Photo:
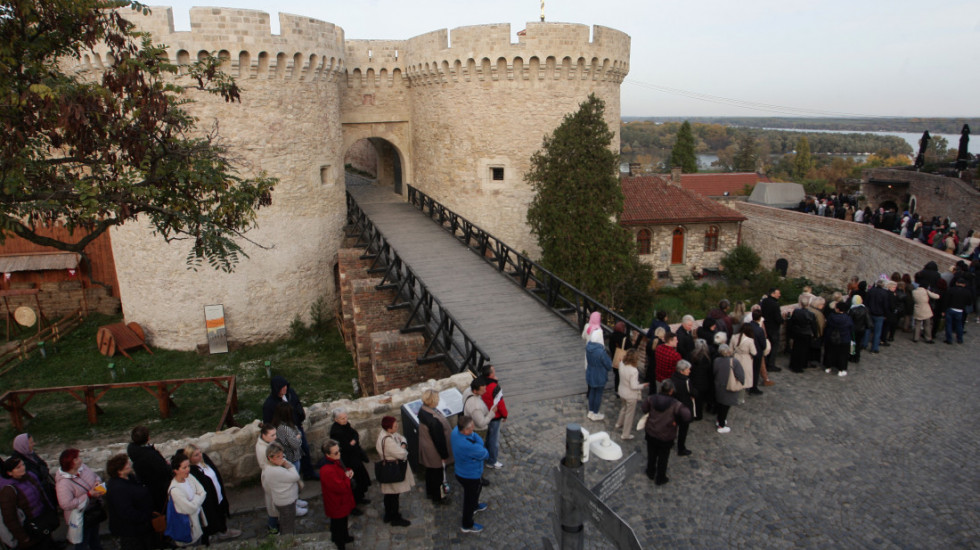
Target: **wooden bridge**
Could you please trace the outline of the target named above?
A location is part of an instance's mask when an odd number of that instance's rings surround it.
[[[489,357],[500,380],[508,405],[585,393],[584,352],[585,344],[578,330],[485,262],[449,233],[389,189],[348,178],[348,190],[358,205],[398,254],[412,269],[464,330]]]

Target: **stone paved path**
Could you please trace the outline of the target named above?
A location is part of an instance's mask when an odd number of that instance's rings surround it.
[[[972,323],[964,346],[913,344],[904,333],[878,356],[867,354],[845,379],[810,368],[803,374],[773,373],[776,384],[730,413],[731,434],[717,435],[710,420],[694,423],[689,438],[691,457],[671,456],[668,485],[656,487],[642,475],[634,476],[609,505],[630,523],[646,548],[980,548],[980,483],[978,382],[980,325]],[[436,509],[424,499],[421,485],[402,497],[402,507],[413,526],[397,530],[380,522],[381,496],[372,486],[364,516],[351,520],[357,548],[542,548],[542,537],[553,538],[553,469],[563,453],[565,423],[580,422],[593,431],[610,428],[619,403],[607,393],[603,403],[604,423],[585,420],[585,398],[564,398],[519,405],[502,431],[502,470],[486,473],[492,484],[483,494],[491,509],[477,517],[487,528],[483,534],[459,533],[460,495],[455,493],[453,504]],[[319,499],[311,497],[311,515],[298,521],[302,532],[314,533],[312,547],[331,547]],[[258,537],[264,522],[264,512],[237,512],[231,522]],[[234,489],[231,501],[239,508],[260,505],[258,489]],[[591,486],[616,464],[593,459],[585,465],[587,484]],[[586,524],[587,548],[612,548],[591,525]],[[625,450],[644,446],[639,438]]]

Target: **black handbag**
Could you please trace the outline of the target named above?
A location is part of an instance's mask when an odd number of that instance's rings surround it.
[[[107,519],[107,513],[100,499],[92,498],[90,497],[87,505],[83,513],[83,517],[84,525],[90,526],[103,522]],[[72,482],[86,490],[87,494],[91,489],[71,478]]]
[[[389,460],[383,455],[382,460],[375,462],[375,475],[378,482],[383,483],[397,483],[405,480],[407,469],[407,460]],[[382,451],[385,448],[382,442]]]

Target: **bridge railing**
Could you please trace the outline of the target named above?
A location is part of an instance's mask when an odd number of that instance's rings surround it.
[[[383,235],[360,208],[349,191],[347,197],[348,224],[357,232],[358,244],[366,247],[366,253],[360,257],[372,261],[368,271],[372,273],[383,273],[382,282],[375,288],[396,290],[396,296],[393,302],[386,307],[390,310],[408,309],[410,313],[404,325],[400,329],[401,333],[422,332],[428,343],[422,355],[416,359],[419,364],[444,362],[455,374],[467,369],[476,374],[481,374],[485,366],[490,364],[490,358],[462,328],[406,262],[401,259]]]
[[[417,188],[408,185],[408,201],[500,272],[506,275],[529,294],[554,312],[567,323],[577,329],[583,328],[592,312],[599,311],[602,315],[604,332],[609,333],[617,321],[625,322],[627,334],[632,339],[632,334],[646,335],[646,331],[618,313],[610,309],[511,247],[496,237],[443,205]]]

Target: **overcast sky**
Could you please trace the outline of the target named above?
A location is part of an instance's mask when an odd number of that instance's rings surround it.
[[[622,116],[728,115],[733,116],[980,116],[980,1],[974,0],[546,0],[546,21],[608,26],[628,33],[632,39],[630,72],[622,87]],[[511,23],[512,41],[527,22],[539,20],[540,0],[230,0],[171,0],[147,4],[173,6],[177,30],[189,30],[188,9],[193,6],[224,6],[272,12],[273,32],[278,32],[278,11],[329,21],[343,28],[347,39],[404,39],[438,29],[480,24]]]

